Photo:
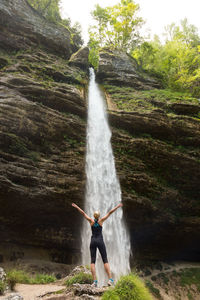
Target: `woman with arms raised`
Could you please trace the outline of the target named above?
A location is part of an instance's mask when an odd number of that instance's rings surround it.
[[[93,286],[97,288],[97,281],[95,268],[96,256],[96,252],[97,248],[99,249],[104,265],[105,270],[109,278],[108,285],[113,285],[114,283],[113,278],[112,280],[111,274],[110,267],[108,262],[106,249],[103,238],[102,231],[102,226],[104,221],[115,211],[120,207],[124,206],[122,205],[124,204],[120,203],[115,207],[108,212],[104,217],[100,218],[100,213],[97,211],[94,212],[94,219],[91,218],[79,207],[76,204],[72,203],[72,206],[78,210],[85,218],[90,224],[91,225],[92,235],[90,244],[91,264],[91,271],[94,282],[93,281]]]

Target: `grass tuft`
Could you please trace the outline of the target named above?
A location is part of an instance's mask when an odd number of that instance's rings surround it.
[[[103,300],[152,300],[153,298],[149,291],[145,285],[135,274],[130,274],[132,275],[122,276],[114,288],[110,289],[103,294],[102,299]]]
[[[4,281],[0,281],[0,295],[3,295],[6,288],[6,282]]]
[[[76,283],[85,284],[91,284],[93,281],[92,276],[93,275],[89,274],[83,272],[81,272],[77,274],[70,278],[65,281],[65,283],[67,286],[71,286],[71,285]]]
[[[13,269],[7,273],[7,281],[12,291],[17,283],[34,284],[44,284],[54,282],[56,281],[56,277],[51,275],[43,274],[36,274],[36,275],[32,277],[27,273],[26,272],[21,270],[17,270]]]

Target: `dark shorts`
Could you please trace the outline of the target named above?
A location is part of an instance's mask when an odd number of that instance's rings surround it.
[[[98,248],[102,258],[104,264],[108,262],[106,248],[104,243],[103,238],[96,238],[92,237],[91,240],[90,247],[91,259],[91,263],[95,263],[96,261],[96,252],[97,248]]]

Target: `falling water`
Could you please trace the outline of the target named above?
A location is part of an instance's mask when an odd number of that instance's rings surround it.
[[[98,86],[95,81],[94,69],[90,69],[90,77],[88,103],[88,115],[87,138],[86,172],[87,180],[85,210],[88,215],[93,218],[93,214],[96,210],[100,211],[102,218],[111,209],[115,207],[121,200],[121,192],[119,183],[116,174],[114,159],[111,146],[111,132],[108,125],[104,98]],[[103,224],[103,236],[107,251],[108,259],[113,277],[116,281],[122,274],[127,274],[130,270],[129,262],[130,250],[130,244],[129,237],[122,218],[122,208],[118,208]],[[85,219],[82,234],[82,262],[86,265],[90,264],[90,258],[89,247],[91,235],[91,229],[89,224]],[[98,250],[97,249],[96,274],[97,272],[98,283],[100,286],[106,284],[107,280],[107,276],[104,270],[103,263]]]

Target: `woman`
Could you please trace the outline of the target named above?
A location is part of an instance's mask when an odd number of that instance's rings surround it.
[[[97,281],[95,268],[96,256],[96,252],[97,248],[99,249],[104,265],[105,270],[109,278],[108,285],[112,285],[115,283],[114,282],[111,276],[110,267],[108,262],[106,248],[103,240],[102,229],[103,222],[116,210],[120,207],[124,206],[122,205],[124,204],[120,203],[106,214],[104,217],[100,218],[100,214],[98,211],[94,212],[94,219],[91,218],[79,207],[76,204],[72,203],[72,206],[76,208],[86,219],[90,223],[92,231],[91,244],[90,242],[91,263],[91,271],[93,279],[93,284],[91,284],[95,287],[97,287]]]

